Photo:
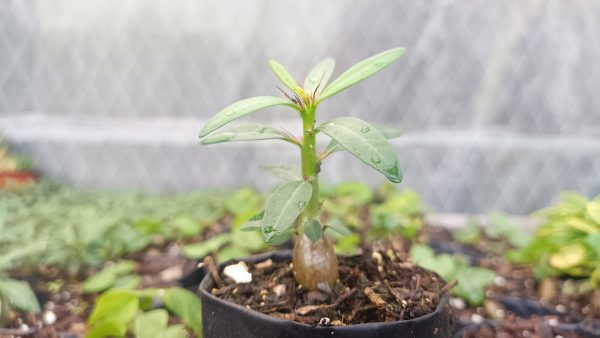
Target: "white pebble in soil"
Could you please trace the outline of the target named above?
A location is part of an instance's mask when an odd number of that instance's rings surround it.
[[[248,272],[248,268],[244,262],[239,262],[239,263],[228,266],[224,268],[223,273],[228,277],[234,280],[235,283],[250,283],[252,280],[252,274]]]
[[[55,323],[57,319],[57,317],[55,313],[51,311],[45,311],[42,317],[44,324],[49,325],[51,325]]]
[[[452,307],[458,310],[462,310],[465,309],[466,306],[465,301],[459,298],[454,298],[454,297],[450,299],[450,303]]]
[[[471,317],[471,321],[477,324],[483,323],[484,319],[481,315],[477,314],[472,314]]]

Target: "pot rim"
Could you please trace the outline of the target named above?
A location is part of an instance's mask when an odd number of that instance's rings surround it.
[[[449,297],[447,293],[441,295],[439,303],[434,311],[416,318],[406,320],[389,322],[375,322],[354,324],[350,325],[334,326],[315,326],[303,323],[276,317],[268,315],[256,310],[250,309],[239,304],[227,301],[215,296],[206,289],[213,287],[214,283],[211,273],[207,272],[205,276],[200,283],[199,290],[202,296],[211,298],[211,300],[222,303],[226,306],[232,306],[237,309],[247,312],[261,320],[270,321],[276,323],[292,325],[298,325],[303,327],[342,330],[342,331],[351,330],[355,328],[370,329],[380,328],[383,326],[392,326],[401,323],[408,324],[419,321],[426,320],[434,316],[443,311],[445,306],[449,304]],[[275,256],[280,258],[291,257],[291,250],[283,250],[281,251],[271,251],[238,259],[233,259],[218,265],[219,273],[225,266],[250,259],[258,262],[273,258]]]

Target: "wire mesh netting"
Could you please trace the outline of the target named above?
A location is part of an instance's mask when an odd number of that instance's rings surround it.
[[[88,2],[74,1],[8,0],[0,3],[0,127],[14,149],[29,155],[42,173],[75,185],[126,189],[181,190],[256,184],[265,177],[258,167],[259,163],[296,162],[297,152],[275,143],[234,144],[220,147],[198,147],[196,135],[204,120],[232,101],[254,95],[278,95],[275,79],[268,68],[268,59],[279,60],[301,81],[312,65],[328,55],[337,59],[337,74],[357,61],[390,47],[406,46],[407,55],[389,69],[323,104],[319,120],[345,115],[394,124],[407,131],[404,137],[394,142],[406,172],[404,186],[414,187],[435,210],[479,212],[496,209],[523,214],[547,204],[560,190],[577,189],[588,195],[600,193],[600,97],[595,93],[600,86],[600,40],[600,4],[586,0],[478,1],[330,1],[276,2],[264,0],[241,1],[177,1],[144,0]],[[364,179],[373,185],[383,181],[360,163],[341,153],[324,165],[325,180]],[[294,112],[272,109],[250,118],[292,128]]]

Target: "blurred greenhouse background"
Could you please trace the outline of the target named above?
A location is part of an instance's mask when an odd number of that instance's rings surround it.
[[[600,3],[586,0],[428,1],[332,1],[130,0],[81,1],[73,0],[5,0],[0,3],[0,129],[14,150],[29,156],[41,174],[74,186],[165,191],[255,186],[266,178],[258,164],[297,163],[298,152],[284,143],[260,142],[198,147],[197,133],[205,120],[232,101],[255,95],[280,95],[267,60],[279,60],[301,81],[313,64],[330,55],[338,61],[334,76],[363,58],[395,46],[407,47],[407,55],[388,70],[321,105],[320,121],[345,114],[404,128],[405,136],[394,141],[406,174],[402,187],[412,187],[422,195],[425,203],[438,211],[485,212],[494,209],[522,215],[549,204],[561,190],[574,189],[590,196],[600,193],[600,39]],[[365,180],[374,185],[385,180],[346,154],[335,154],[323,164],[324,181]],[[245,120],[258,119],[293,130],[294,112],[276,108]]]

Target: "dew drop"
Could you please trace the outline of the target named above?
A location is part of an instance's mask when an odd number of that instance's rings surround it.
[[[272,230],[274,230],[272,226],[268,226],[264,229],[264,233],[270,233],[274,231]]]
[[[228,111],[224,114],[227,116],[231,116],[235,114],[236,112],[235,110],[232,110]]]
[[[371,161],[375,164],[379,164],[381,161],[381,159],[377,156],[375,155],[371,157]]]
[[[358,150],[355,150],[356,155],[360,155],[361,154],[360,150],[356,149]]]
[[[334,122],[331,122],[327,125],[332,126],[336,125],[335,124]]]
[[[298,206],[298,210],[302,210],[305,207],[306,203],[305,201],[300,201],[302,202],[299,202]]]
[[[361,132],[364,133],[366,133],[370,131],[370,128],[368,126],[364,126],[361,128]]]

